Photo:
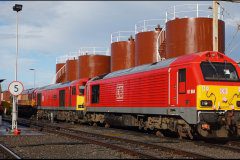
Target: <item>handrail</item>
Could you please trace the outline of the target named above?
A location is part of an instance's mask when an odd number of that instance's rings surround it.
[[[138,32],[152,31],[158,26],[156,25],[164,26],[166,21],[166,19],[147,19],[149,20],[144,20],[138,21],[135,25],[135,34],[140,33]]]
[[[113,32],[111,35],[111,43],[116,42],[123,41],[127,41],[130,36],[134,36],[135,34],[135,32],[133,31],[119,31],[117,32]]]
[[[161,59],[160,53],[159,52],[160,46],[159,41],[160,37],[165,30],[166,26],[166,24],[162,29],[158,35],[157,40],[157,44],[156,42],[157,48],[157,61],[158,63],[160,58]]]
[[[210,9],[211,5],[212,4],[200,4],[196,3],[198,4],[190,4],[176,5],[172,7],[170,7],[171,11],[167,11],[166,13],[166,17],[164,17],[168,20],[166,21],[175,19],[176,17],[180,18],[185,17],[212,17],[212,11],[207,10]],[[223,16],[222,8],[219,8],[218,11],[218,19],[222,19],[223,21],[224,14]],[[204,6],[204,7],[208,6],[208,8],[200,8]],[[181,10],[181,7],[185,7],[183,8]],[[187,16],[186,13],[189,13]],[[183,14],[183,15],[180,14],[184,13]]]
[[[59,77],[61,77],[64,73],[65,71],[66,73],[66,64],[64,64],[57,72],[55,75],[56,79],[55,77],[55,83],[57,81]]]
[[[81,47],[78,53],[78,56],[87,55],[110,55],[109,52],[109,48],[103,47]]]
[[[68,52],[70,53],[63,56],[57,57],[56,60],[56,64],[61,63],[66,63],[67,60],[72,60],[77,59],[77,52]]]

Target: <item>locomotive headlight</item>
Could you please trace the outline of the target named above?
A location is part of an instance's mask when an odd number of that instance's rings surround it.
[[[201,106],[212,106],[212,101],[210,100],[201,100]]]
[[[236,103],[237,107],[240,107],[240,101],[237,101]]]

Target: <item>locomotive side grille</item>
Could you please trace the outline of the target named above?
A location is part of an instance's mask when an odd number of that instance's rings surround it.
[[[161,74],[157,73],[155,74],[147,75],[143,76],[142,77],[140,73],[138,76],[130,77],[121,82],[121,86],[122,86],[120,91],[117,91],[116,86],[117,84],[115,83],[102,84],[101,87],[102,91],[100,91],[100,103],[104,105],[105,106],[110,106],[117,105],[125,107],[129,107],[131,106],[136,107],[153,106],[167,106],[168,101],[168,76],[165,72]],[[119,97],[118,94],[122,94],[120,95],[122,99],[119,102],[116,97]]]

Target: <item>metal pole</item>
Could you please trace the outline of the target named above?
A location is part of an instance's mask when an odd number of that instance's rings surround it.
[[[143,31],[146,31],[145,24],[145,19],[144,21],[144,26]]]
[[[18,129],[17,128],[17,96],[13,96],[13,103],[12,118],[12,130]],[[18,52],[18,11],[16,14],[16,56],[15,71],[15,81],[17,81],[17,68]]]
[[[174,5],[174,20],[175,18],[175,11],[176,9]]]
[[[36,70],[32,68],[28,70],[34,71],[33,72],[34,76],[34,79],[33,88],[35,88],[35,82]],[[57,71],[57,73],[58,73],[58,72]]]
[[[18,13],[17,11],[16,18],[16,57],[15,70],[15,79],[17,82],[17,68],[18,54]]]
[[[35,84],[36,74],[36,70],[34,68],[34,87],[35,89]]]
[[[197,17],[199,17],[199,7],[197,3]]]
[[[164,13],[166,14],[166,17],[165,24],[168,20],[168,12]]]
[[[213,29],[213,51],[218,51],[218,1],[213,1],[213,27],[212,25]]]

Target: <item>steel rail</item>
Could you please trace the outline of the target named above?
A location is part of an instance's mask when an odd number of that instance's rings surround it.
[[[70,133],[67,131],[63,131],[46,128],[45,127],[41,130],[45,131],[60,135],[75,139],[78,139],[89,143],[94,144],[108,148],[122,152],[133,156],[136,156],[142,159],[159,159],[160,157],[153,156],[148,154],[144,153],[131,149],[130,149],[106,142],[105,142],[98,140],[93,139],[93,137],[83,137],[83,135],[76,134],[72,133]]]
[[[48,123],[40,123],[36,121],[29,122],[31,121],[27,120],[24,119],[21,123],[19,120],[19,123],[29,126],[31,125],[36,126],[43,129],[47,126],[52,129],[59,130],[65,130],[65,131],[74,133],[80,135],[88,135],[95,136],[107,139],[109,139],[117,141],[123,141],[126,143],[131,144],[135,144],[143,146],[146,148],[158,149],[159,150],[170,152],[173,154],[174,154],[191,157],[196,158],[205,158],[210,159],[208,158],[214,159],[215,157],[204,155],[197,153],[180,149],[178,149],[166,146],[160,144],[156,144],[147,142],[144,142],[133,140],[122,138],[105,135],[78,130],[71,129],[57,125],[52,125]],[[230,151],[239,152],[240,150],[240,148],[236,148],[232,146],[223,145],[217,144],[207,143],[202,141],[198,141],[198,143],[195,143],[196,145],[209,147],[212,148],[222,148],[226,149]],[[187,142],[191,142],[193,141],[185,140],[180,140],[179,141]],[[169,138],[165,137],[167,138],[165,139],[171,139]]]
[[[0,150],[8,157],[6,158],[15,159],[21,159],[21,157],[16,154],[8,148],[2,144],[0,144]]]
[[[90,135],[88,136],[96,137],[100,137],[103,139],[108,139],[116,141],[124,142],[133,145],[139,145],[149,149],[149,148],[154,149],[160,150],[165,152],[169,152],[176,155],[180,155],[182,156],[195,158],[208,159],[214,159],[215,157],[208,156],[193,152],[183,150],[165,146],[163,145],[156,144],[143,142],[133,140],[122,138],[105,135],[83,131],[71,129],[64,127],[48,124],[41,124],[43,125],[36,124],[32,124],[41,128],[41,126],[43,131],[46,125],[47,127],[58,129],[56,130],[63,130],[68,133],[74,133],[78,135],[85,136]],[[97,141],[98,144],[102,143],[97,140],[93,140],[93,141]],[[152,156],[153,157],[158,159],[162,157],[158,157]],[[85,139],[89,141],[89,138],[87,138]],[[150,157],[151,155],[146,155]],[[144,155],[141,155],[144,157],[145,153]],[[139,152],[136,153],[139,154]],[[143,154],[142,151],[141,154]],[[61,131],[57,131],[59,132]],[[126,149],[125,147],[124,149]],[[127,150],[129,150],[128,148]]]

